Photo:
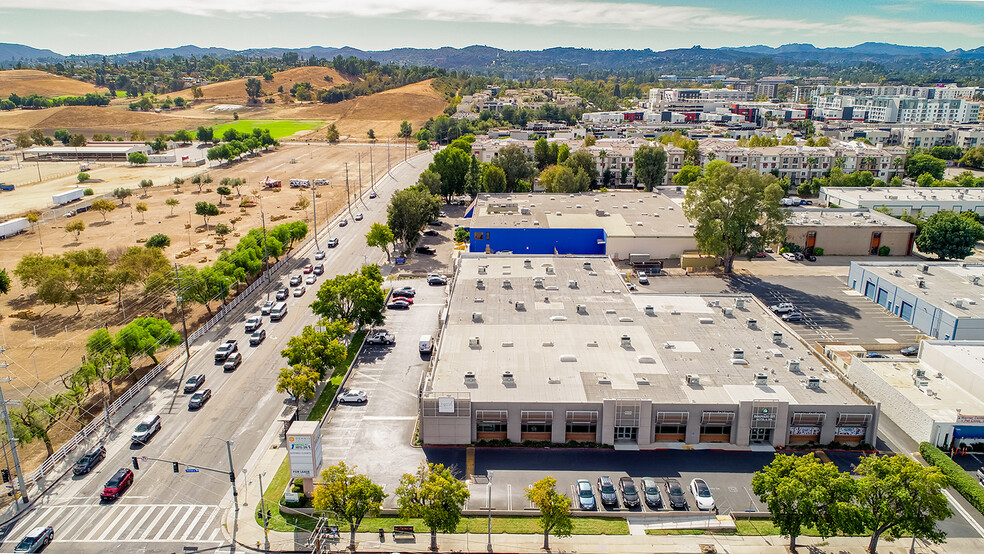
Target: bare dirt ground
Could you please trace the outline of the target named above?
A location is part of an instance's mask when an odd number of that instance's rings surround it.
[[[0,71],[0,97],[6,98],[12,93],[24,96],[35,94],[49,97],[67,95],[83,95],[87,93],[106,93],[108,89],[96,86],[89,83],[36,70],[27,69],[25,70],[8,70]]]

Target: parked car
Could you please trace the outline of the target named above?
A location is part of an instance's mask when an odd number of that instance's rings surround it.
[[[919,345],[903,347],[900,351],[901,354],[909,357],[918,355],[919,349]]]
[[[14,547],[14,553],[33,553],[40,552],[54,539],[53,526],[41,526],[33,529]]]
[[[793,311],[782,315],[781,317],[784,321],[789,322],[799,322],[803,321],[804,317],[804,313],[797,311]]]
[[[360,221],[363,220],[363,214],[361,213],[356,213],[354,216],[354,220],[356,221]]]
[[[238,351],[237,341],[234,339],[228,339],[215,351],[215,362],[224,362],[232,352]]]
[[[306,291],[306,287],[302,286],[298,286],[300,287],[295,288],[293,294],[294,297],[300,297],[304,295]]]
[[[265,340],[266,336],[266,332],[263,328],[255,331],[250,335],[249,342],[250,346],[257,346]]]
[[[439,236],[439,232],[435,230],[431,229],[428,229],[423,232],[424,237],[425,236],[429,236],[434,237]]]
[[[420,245],[415,248],[415,252],[427,255],[432,255],[436,254],[436,250],[432,247]]]
[[[348,225],[348,220],[344,218],[339,222],[339,227],[343,227]]]
[[[442,210],[439,214],[439,217],[448,217],[447,213],[443,211]]]
[[[289,296],[289,287],[283,287],[278,290],[276,294],[276,301],[282,301],[286,300]]]
[[[300,285],[303,279],[303,275],[295,275],[290,278],[289,285],[293,287]]]
[[[391,301],[391,302],[387,304],[387,309],[394,310],[404,310],[410,308],[410,303],[409,303],[402,299]]]
[[[131,486],[134,478],[133,471],[127,468],[120,468],[110,479],[105,485],[103,490],[100,496],[102,500],[107,501],[115,500],[127,489]]]
[[[778,314],[783,314],[795,311],[795,306],[791,303],[787,302],[783,302],[769,307],[772,312]]]
[[[413,305],[414,303],[414,297],[410,297],[400,296],[399,297],[395,297],[394,296],[393,301],[400,301],[408,303],[408,304]]]
[[[328,248],[333,248],[337,247],[339,243],[339,239],[336,237],[332,237],[334,238],[329,238],[326,244]]]
[[[888,358],[888,356],[878,352],[866,352],[864,356],[866,358],[872,359],[881,358]]]
[[[661,509],[664,507],[661,493],[660,493],[658,485],[655,479],[649,477],[642,479],[641,486],[646,504],[651,508],[656,509]]]
[[[301,271],[305,274],[309,274],[313,272],[313,265],[309,263],[310,264],[306,264]]]
[[[619,488],[622,498],[623,504],[627,507],[640,507],[640,498],[633,479],[629,477],[621,477],[619,481]]]
[[[365,403],[368,399],[367,393],[364,391],[356,389],[345,389],[338,395],[337,399],[339,403]]]
[[[88,473],[101,461],[106,457],[106,449],[101,443],[91,449],[77,461],[73,469],[74,475],[84,475]]]
[[[805,256],[805,259],[810,262],[815,262],[817,261],[817,257],[815,255],[811,254]]]
[[[383,332],[378,332],[370,335],[366,338],[366,344],[375,345],[390,345],[395,344],[395,337],[391,334]]]
[[[205,390],[196,393],[190,398],[189,403],[189,409],[194,410],[202,408],[205,404],[211,397],[211,389],[203,389]]]
[[[415,297],[415,289],[411,287],[402,287],[393,291],[392,296],[397,297]]]
[[[184,394],[192,393],[199,389],[205,381],[205,374],[198,374],[193,376],[192,376],[187,379],[184,388]]]
[[[261,308],[261,315],[265,316],[270,314],[271,309],[275,303],[274,301],[266,301]]]
[[[311,285],[315,284],[317,280],[317,276],[312,274],[308,276],[305,280],[305,284],[307,285]]]
[[[804,260],[804,256],[802,252],[796,252],[792,254],[795,256],[795,260],[800,261]]]
[[[577,480],[578,504],[582,510],[596,510],[597,506],[593,492],[593,490],[588,480],[585,479]]]
[[[647,275],[644,271],[640,271],[638,274],[638,281],[640,285],[649,285],[649,280]]]
[[[245,332],[249,333],[254,331],[258,329],[262,326],[262,318],[258,316],[254,316],[247,319],[245,325]]]
[[[315,259],[318,260],[322,260],[325,258],[326,254],[323,250],[318,250],[315,254]]]
[[[715,503],[709,488],[704,480],[699,478],[696,478],[691,481],[690,490],[695,499],[698,510],[713,510]]]
[[[147,443],[161,428],[161,419],[159,415],[154,414],[146,417],[138,424],[131,438],[132,442],[141,443]]]
[[[674,479],[668,479],[664,485],[669,502],[669,506],[673,509],[687,509],[687,503],[684,491],[678,481]]]
[[[441,226],[442,224],[443,223],[439,220],[434,220],[429,222],[429,225],[434,226]]]
[[[243,355],[239,352],[234,352],[227,358],[223,365],[223,371],[231,371],[237,369],[241,364],[243,360]]]
[[[377,196],[376,192],[372,191],[371,193],[370,191],[369,197],[370,199],[374,199],[378,197]]]
[[[796,261],[796,257],[795,254],[788,252],[784,252],[786,253],[782,253],[782,257],[789,261]]]
[[[606,506],[618,506],[618,500],[614,484],[609,476],[600,476],[597,480],[596,484],[602,504]]]
[[[324,272],[324,263],[320,263],[315,265],[313,270],[313,274],[319,276],[323,274]]]
[[[442,276],[436,276],[434,277],[428,277],[427,281],[428,285],[435,286],[443,286],[447,284],[446,278]]]

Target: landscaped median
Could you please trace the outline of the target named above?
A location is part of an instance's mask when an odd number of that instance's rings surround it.
[[[984,489],[978,481],[940,449],[928,442],[921,442],[919,448],[920,454],[925,461],[931,465],[938,467],[951,481],[952,487],[957,491],[980,512],[984,514]]]

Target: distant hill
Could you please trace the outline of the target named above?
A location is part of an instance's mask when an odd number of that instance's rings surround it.
[[[50,50],[44,50],[18,44],[0,43],[0,63],[8,62],[29,61],[40,61],[59,60],[65,57]]]

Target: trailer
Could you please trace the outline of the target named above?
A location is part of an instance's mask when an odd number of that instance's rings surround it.
[[[84,191],[81,189],[76,189],[67,191],[53,195],[52,200],[55,205],[64,205],[78,200],[84,197]]]
[[[15,186],[12,184],[0,183],[0,191],[11,191],[15,190]]]
[[[264,179],[260,181],[260,185],[265,189],[280,189],[282,185],[280,180],[276,179],[271,179],[269,176]]]
[[[19,234],[30,227],[30,222],[25,218],[17,218],[0,223],[0,239],[4,239]]]
[[[311,184],[310,180],[306,179],[289,179],[289,186],[292,188],[310,188]]]

